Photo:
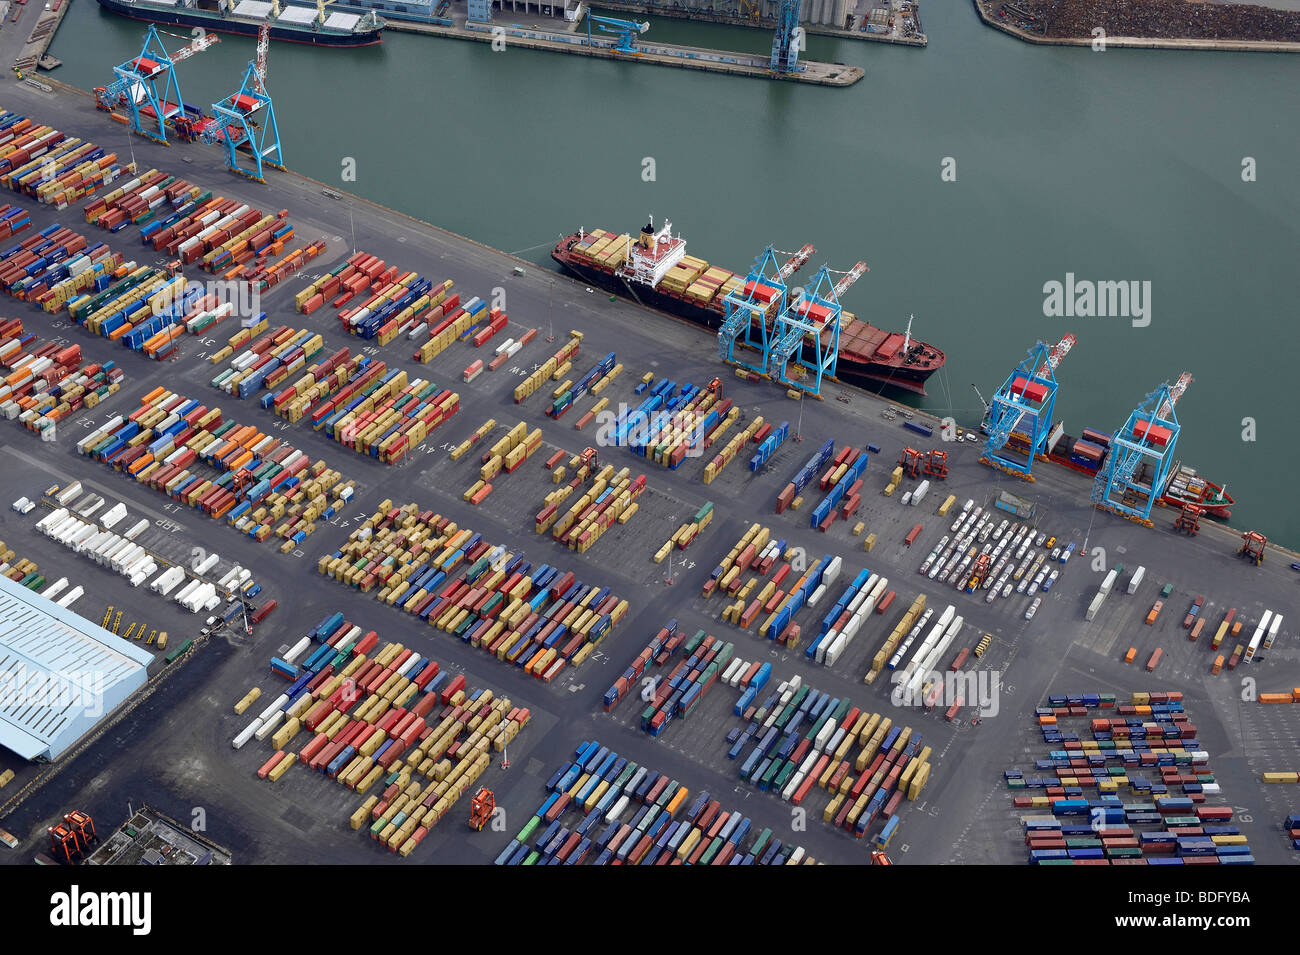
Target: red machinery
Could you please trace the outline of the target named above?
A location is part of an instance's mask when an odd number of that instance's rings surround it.
[[[476,831],[481,831],[491,818],[496,807],[495,798],[493,791],[484,787],[479,789],[472,799],[469,826]]]
[[[1184,506],[1174,525],[1175,529],[1193,536],[1198,535],[1200,527],[1199,523],[1204,509],[1198,506],[1189,504]]]
[[[65,814],[62,822],[48,828],[51,853],[57,862],[69,864],[76,864],[98,840],[92,818],[82,811],[76,810]]]
[[[924,472],[927,476],[940,480],[946,479],[948,473],[947,452],[932,448],[926,455]]]
[[[912,478],[919,478],[922,470],[923,456],[921,452],[911,447],[906,447],[902,450],[898,464],[903,468],[906,475]]]
[[[1264,560],[1267,538],[1257,532],[1249,531],[1242,535],[1242,544],[1237,554],[1251,561],[1257,566]]]

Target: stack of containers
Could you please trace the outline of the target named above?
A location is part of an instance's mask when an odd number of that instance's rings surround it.
[[[1184,708],[1181,693],[1133,693],[1132,703],[1118,705],[1114,693],[1054,694],[1035,713],[1045,742],[1054,748],[1035,767],[1052,775],[1027,777],[1017,769],[1004,773],[1009,790],[1041,790],[1043,795],[1016,795],[1013,801],[1017,809],[1048,810],[1052,815],[1023,816],[1030,864],[1115,864],[1126,860],[1144,864],[1209,865],[1252,864],[1247,838],[1232,824],[1232,807],[1206,805],[1209,798],[1222,794]],[[1087,718],[1090,737],[1067,731],[1066,719]],[[1124,802],[1117,792],[1124,785],[1142,802]],[[1094,717],[1097,710],[1118,713],[1118,717]],[[1158,772],[1159,782],[1146,778],[1146,771]],[[1088,798],[1087,790],[1096,789],[1098,798]]]
[[[691,544],[701,531],[711,523],[714,511],[712,501],[705,503],[694,516],[692,520],[681,525],[677,531],[660,549],[654,556],[655,563],[661,563],[674,546],[678,549],[683,550]]]
[[[810,525],[824,532],[839,517],[848,518],[855,513],[861,502],[862,475],[868,460],[868,453],[852,447],[844,447],[823,477],[821,486],[829,491],[811,514]]]
[[[23,332],[21,320],[13,319],[0,322],[0,367],[7,372],[0,381],[0,413],[10,419],[18,418],[27,428],[40,434],[44,440],[54,440],[56,423],[84,406],[95,407],[102,400],[117,391],[125,374],[112,362],[83,365],[80,345],[61,347],[53,342],[33,347],[29,353],[26,347],[35,345],[36,335]]]
[[[514,402],[520,403],[532,394],[550,378],[560,366],[576,357],[579,352],[581,333],[571,332],[571,337],[553,356],[547,359],[514,390]]]
[[[272,658],[272,670],[292,683],[232,740],[237,749],[253,738],[270,739],[277,752],[259,768],[259,777],[276,781],[296,762],[322,773],[362,795],[378,783],[385,785],[381,795],[369,797],[350,818],[354,831],[366,826],[370,837],[405,857],[473,786],[491,761],[490,751],[502,751],[531,720],[530,712],[487,690],[471,689],[464,674],[449,678],[436,662],[398,644],[381,644],[375,631],[364,633],[336,612],[299,640],[283,658]],[[295,753],[290,747],[303,729],[313,735]],[[297,661],[318,640],[320,644],[298,665]]]
[[[610,352],[604,358],[585,373],[576,383],[566,382],[553,396],[551,407],[546,410],[546,415],[558,419],[572,406],[573,402],[590,391],[612,373],[616,363],[615,352]],[[558,366],[557,371],[553,373],[553,377],[559,378]]]
[[[703,483],[710,484],[717,476],[736,456],[740,449],[746,445],[763,426],[764,421],[762,415],[756,415],[745,430],[734,436],[717,456],[706,465],[703,475]],[[733,407],[717,430],[706,441],[706,446],[711,443],[722,431],[732,423],[739,414],[739,408]]]
[[[805,655],[828,666],[833,665],[852,641],[867,617],[879,604],[887,590],[888,579],[864,569],[857,576],[822,620],[820,636],[810,642]]]
[[[629,605],[609,590],[584,583],[546,564],[534,571],[522,555],[510,555],[445,517],[408,505],[400,508],[386,500],[341,549],[320,559],[317,571],[366,592],[379,588],[377,598],[497,656],[525,668],[531,675],[548,682],[568,664],[580,665],[612,627],[625,616]]]
[[[631,688],[638,685],[647,665],[651,663],[662,667],[685,640],[686,636],[684,631],[679,631],[677,622],[674,617],[663,627],[603,696],[603,707],[606,712],[611,711]]]
[[[776,513],[783,513],[806,486],[830,460],[834,450],[834,439],[828,439],[819,450],[810,457],[777,497],[776,506]]]
[[[128,417],[116,416],[79,441],[77,450],[129,473],[140,483],[144,483],[233,526],[261,542],[273,535],[283,540],[280,551],[287,554],[315,530],[317,519],[327,520],[340,511],[353,494],[353,486],[342,482],[338,473],[281,440],[265,435],[254,427],[224,420],[220,412],[159,387],[143,397],[140,407]],[[203,477],[197,466],[200,461],[219,472],[213,479]]]
[[[687,659],[681,661],[668,675],[655,679],[654,691],[640,717],[641,729],[657,737],[673,718],[687,718],[717,680],[719,673],[733,660],[734,644],[723,642],[699,629],[695,635],[683,644]]]
[[[813,863],[802,847],[785,845],[767,828],[751,839],[751,822],[739,812],[723,811],[721,803],[705,791],[688,806],[689,791],[675,780],[623,758],[596,741],[584,742],[576,751],[576,761],[561,766],[548,782],[549,796],[497,858],[496,865],[580,864],[591,859],[594,865],[620,864],[637,865],[784,865]],[[562,823],[567,809],[576,809],[584,817],[571,829]],[[603,822],[606,828],[598,834],[597,826]]]
[[[626,467],[615,474],[612,465],[606,465],[586,492],[580,496],[565,514],[560,515],[557,504],[550,502],[536,517],[536,527],[541,534],[549,527],[555,540],[562,542],[579,553],[585,553],[615,522],[626,523],[625,519],[635,513],[637,502],[646,487],[646,475],[638,475],[634,480]],[[580,479],[576,478],[570,488],[576,488]]]

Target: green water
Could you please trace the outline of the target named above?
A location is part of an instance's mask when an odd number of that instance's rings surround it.
[[[1287,505],[1299,459],[1293,441],[1296,257],[1300,244],[1300,56],[1037,48],[986,29],[966,0],[930,1],[921,10],[930,45],[922,50],[810,37],[808,56],[862,65],[867,79],[845,91],[602,61],[392,33],[379,48],[331,52],[273,43],[269,76],[289,165],[311,176],[338,183],[345,156],[356,159],[358,180],[343,187],[542,264],[555,237],[581,226],[625,230],[668,216],[697,255],[739,271],[769,242],[784,250],[815,242],[817,264],[846,268],[863,258],[872,269],[845,297],[845,306],[885,327],[899,328],[915,313],[914,333],[947,351],[947,368],[931,379],[925,408],[973,424],[983,411],[969,383],[989,396],[1034,342],[1074,331],[1080,342],[1061,366],[1057,413],[1072,434],[1088,426],[1112,432],[1148,391],[1188,369],[1197,378],[1177,408],[1184,428],[1177,452],[1238,499],[1233,525],[1257,526],[1275,540],[1300,543],[1300,510]],[[92,0],[76,0],[51,51],[66,61],[57,78],[86,88],[111,79],[110,67],[137,52],[142,25],[103,13]],[[1151,281],[1151,325],[1136,329],[1127,318],[1044,318],[1044,284],[1069,272],[1081,279]],[[203,106],[235,88],[254,42],[228,37],[183,66],[184,99]],[[659,19],[649,34],[653,39],[758,51],[770,48],[768,33]],[[1258,180],[1242,182],[1242,157],[1254,157]],[[957,180],[940,181],[943,157],[955,158]],[[1258,441],[1241,440],[1246,417],[1254,419]],[[642,180],[645,158],[655,159],[655,181]]]

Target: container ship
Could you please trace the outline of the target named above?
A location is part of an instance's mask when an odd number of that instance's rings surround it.
[[[270,39],[330,47],[352,47],[372,45],[381,42],[384,21],[374,13],[364,14],[324,11],[325,3],[318,0],[315,7],[287,6],[264,0],[238,0],[233,4],[224,0],[97,0],[102,7],[122,16],[154,23],[184,25],[221,33],[256,36],[264,22],[270,24]]]
[[[729,292],[747,286],[745,277],[686,254],[685,240],[671,234],[671,224],[666,222],[657,233],[651,222],[635,239],[629,234],[613,234],[603,230],[581,231],[564,237],[552,250],[552,258],[569,272],[602,289],[715,330],[724,323],[724,300]],[[885,385],[924,395],[926,381],[946,360],[944,353],[932,345],[911,338],[910,331],[903,333],[880,329],[844,310],[841,318],[836,380],[870,389]],[[786,266],[791,272],[804,265],[813,251],[809,245]],[[771,311],[762,320],[773,323],[778,300],[773,298]],[[815,348],[810,344],[805,357],[812,359]]]
[[[1200,477],[1195,469],[1177,460],[1173,465],[1158,500],[1160,504],[1177,509],[1190,504],[1203,508],[1206,516],[1224,520],[1229,520],[1234,499],[1220,485]],[[1079,439],[1065,433],[1063,425],[1058,421],[1049,432],[1047,447],[1049,459],[1093,478],[1103,466],[1110,449],[1112,434],[1085,427]],[[1137,473],[1137,483],[1150,485],[1155,474],[1150,462],[1143,462]],[[1012,433],[1007,445],[1025,455],[1028,450],[1027,438],[1019,433]],[[980,430],[987,431],[986,422]]]

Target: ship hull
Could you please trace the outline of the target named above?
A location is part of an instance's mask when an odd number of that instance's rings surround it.
[[[145,22],[200,27],[208,31],[236,35],[256,36],[259,29],[258,22],[239,20],[200,10],[176,8],[163,10],[151,8],[140,8],[115,0],[98,0],[101,7],[121,16]],[[358,47],[382,43],[382,30],[358,33],[331,33],[273,25],[268,33],[273,40],[327,47]]]
[[[591,285],[670,315],[716,331],[724,323],[721,310],[692,302],[688,299],[659,289],[632,283],[617,275],[582,262],[569,252],[568,247],[574,236],[569,236],[552,251],[552,258],[567,271]],[[938,368],[917,369],[901,364],[865,361],[841,351],[837,364],[836,381],[873,390],[883,385],[924,396],[926,379]]]

